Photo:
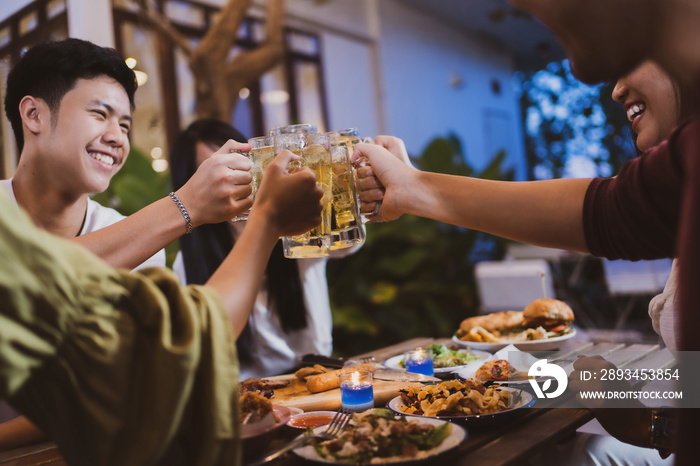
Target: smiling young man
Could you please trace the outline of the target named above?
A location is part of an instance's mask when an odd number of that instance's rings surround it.
[[[79,39],[41,43],[26,52],[8,76],[5,110],[13,128],[20,151],[18,167],[12,179],[0,182],[39,227],[64,238],[70,238],[86,247],[113,266],[132,269],[138,266],[165,266],[163,247],[200,224],[224,221],[249,208],[250,162],[244,156],[228,153],[233,149],[247,150],[249,145],[230,142],[223,151],[202,167],[185,186],[169,197],[165,197],[127,218],[89,199],[89,195],[106,190],[112,178],[126,162],[130,148],[129,136],[136,84],[135,76],[117,52]]]
[[[322,191],[308,167],[290,175],[285,168],[298,157],[284,150],[269,167],[248,220],[249,226],[205,286],[180,287],[174,274],[158,267],[132,273],[127,270],[142,262],[177,237],[202,223],[221,222],[250,207],[250,161],[230,151],[250,147],[230,140],[201,166],[192,178],[173,197],[164,198],[125,219],[87,199],[90,193],[104,190],[128,156],[135,78],[116,51],[76,39],[40,44],[29,50],[8,76],[6,109],[22,154],[14,179],[3,183],[14,200],[29,216],[14,207],[3,191],[0,196],[0,399],[7,399],[53,439],[70,465],[238,465],[240,460],[236,340],[248,320],[271,252],[279,237],[299,234],[320,223]],[[20,445],[43,435],[23,417],[0,431],[0,449]],[[121,270],[117,271],[74,243],[80,243]]]
[[[102,206],[89,198],[90,194],[106,191],[112,178],[127,161],[130,148],[129,133],[137,86],[134,74],[117,51],[77,39],[41,43],[28,50],[8,75],[5,104],[6,114],[12,125],[20,152],[19,164],[13,178],[0,181],[0,185],[29,216],[36,226],[53,234],[81,244],[114,267],[128,269],[165,266],[165,246],[199,224],[224,221],[249,208],[249,161],[241,155],[228,153],[233,149],[247,149],[247,145],[231,141],[184,186],[172,197],[165,197],[127,218],[110,208]],[[0,425],[0,449],[40,439],[44,436],[22,417]],[[175,199],[183,205],[189,217],[184,216]]]

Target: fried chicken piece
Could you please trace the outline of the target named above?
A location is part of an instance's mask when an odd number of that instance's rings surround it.
[[[272,404],[269,399],[257,393],[250,391],[246,391],[240,397],[240,405],[243,422],[244,424],[248,424],[258,422],[270,414],[272,414],[275,422],[279,421],[272,407]]]
[[[250,378],[239,383],[239,393],[253,392],[261,395],[267,398],[271,398],[274,394],[274,390],[277,389],[286,387],[290,384],[290,380],[275,380]]]

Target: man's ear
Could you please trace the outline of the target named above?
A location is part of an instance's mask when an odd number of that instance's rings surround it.
[[[31,132],[35,134],[39,134],[45,126],[50,124],[50,112],[48,106],[43,99],[42,99],[27,95],[20,101],[19,108],[21,118],[24,126]]]

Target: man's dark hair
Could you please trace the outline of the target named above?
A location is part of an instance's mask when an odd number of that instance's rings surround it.
[[[19,110],[19,103],[27,94],[45,101],[52,113],[52,124],[54,124],[61,101],[65,94],[73,89],[78,79],[90,79],[102,76],[113,78],[124,88],[129,98],[132,110],[134,106],[134,96],[137,86],[135,73],[127,66],[123,58],[115,49],[103,47],[84,40],[70,38],[65,40],[40,43],[28,50],[10,72],[7,79],[5,102],[5,113],[12,126],[20,153],[24,146],[22,121]]]

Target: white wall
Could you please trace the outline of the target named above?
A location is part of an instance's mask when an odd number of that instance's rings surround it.
[[[68,28],[70,36],[90,41],[98,45],[105,47],[115,47],[115,42],[113,24],[111,0],[66,0],[68,16]]]
[[[499,141],[510,137],[507,163],[517,168],[519,180],[525,177],[525,162],[523,152],[519,105],[511,83],[514,65],[508,54],[490,44],[476,39],[445,24],[405,6],[394,0],[380,0],[379,4],[381,23],[381,61],[383,81],[384,108],[388,133],[403,138],[410,154],[419,154],[432,138],[453,132],[461,139],[467,160],[477,169],[483,168],[494,154],[487,154],[487,149],[494,144],[487,139],[486,114],[493,116],[489,120],[497,125],[491,136]],[[492,79],[497,79],[501,85],[501,95],[494,95],[490,88]],[[460,88],[453,87],[451,82],[454,77],[462,78],[464,85]]]
[[[325,82],[328,106],[330,128],[335,130],[352,127],[357,127],[361,135],[373,137],[380,132],[376,110],[377,103],[374,98],[375,85],[372,78],[372,61],[371,52],[366,44],[357,42],[347,38],[329,33],[322,35]]]
[[[0,3],[0,21],[1,21],[12,15],[25,6],[33,2],[33,0],[2,0]]]

